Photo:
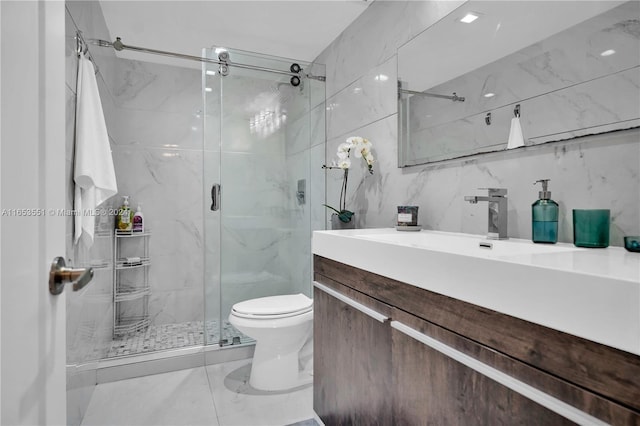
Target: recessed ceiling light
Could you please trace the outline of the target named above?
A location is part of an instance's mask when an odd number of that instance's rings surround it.
[[[489,92],[487,94],[486,92],[483,96],[486,98],[490,98],[496,95],[494,94],[496,93]]]
[[[207,92],[212,92],[213,90],[212,88],[208,87],[206,87],[205,90]]]
[[[464,17],[460,19],[460,22],[467,23],[471,23],[475,21],[479,17],[477,14],[471,13],[467,13]]]
[[[387,81],[389,77],[388,76],[383,74],[378,74],[380,75],[376,75],[375,78],[376,81]]]
[[[612,49],[608,49],[608,50],[603,51],[600,55],[604,57],[612,55],[616,53],[616,51]]]
[[[214,75],[217,73],[213,70],[207,70],[206,73],[208,75]]]

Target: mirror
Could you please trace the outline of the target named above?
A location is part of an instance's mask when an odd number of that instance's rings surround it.
[[[469,1],[398,49],[398,78],[399,168],[508,149],[511,128],[519,121],[525,146],[640,126],[640,2],[583,1],[575,2],[549,1]],[[470,12],[478,18],[470,23],[460,22]],[[517,105],[519,110],[519,120],[514,119]]]

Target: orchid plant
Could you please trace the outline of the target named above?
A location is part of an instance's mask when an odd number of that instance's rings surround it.
[[[326,204],[324,206],[336,212],[340,221],[346,223],[350,222],[354,214],[353,212],[346,209],[347,186],[349,169],[352,165],[350,157],[352,152],[356,158],[362,158],[365,163],[369,173],[373,175],[373,167],[374,159],[371,152],[372,146],[371,142],[365,138],[357,136],[347,138],[345,142],[339,145],[337,151],[337,161],[333,160],[330,166],[324,166],[327,168],[338,168],[344,171],[338,209]]]

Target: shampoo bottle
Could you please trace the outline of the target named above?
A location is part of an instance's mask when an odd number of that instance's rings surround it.
[[[542,191],[539,192],[539,198],[536,202],[532,204],[532,241],[535,243],[556,243],[558,232],[558,216],[559,208],[557,203],[551,199],[551,193],[548,189],[548,183],[549,179],[540,179],[533,184],[542,183]]]
[[[133,216],[133,232],[144,232],[143,214],[141,210],[141,206],[139,205],[138,204],[137,210]]]
[[[128,196],[123,196],[124,200],[123,204],[118,211],[116,218],[116,229],[120,231],[132,231],[132,218],[133,214],[129,206]]]

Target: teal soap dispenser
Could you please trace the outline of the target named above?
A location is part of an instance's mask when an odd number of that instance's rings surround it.
[[[548,183],[550,179],[540,179],[533,184],[542,183],[542,191],[539,192],[539,198],[536,202],[532,204],[532,241],[535,243],[556,243],[558,234],[558,218],[559,208],[557,203],[551,199],[551,193],[548,189]]]

